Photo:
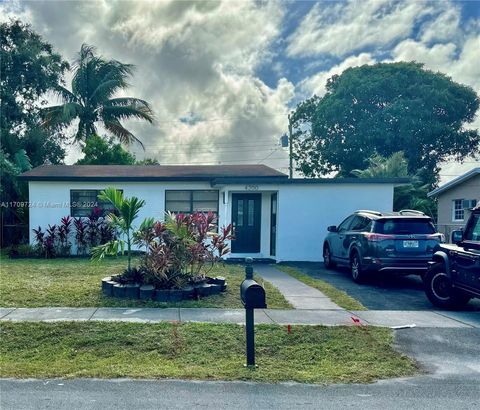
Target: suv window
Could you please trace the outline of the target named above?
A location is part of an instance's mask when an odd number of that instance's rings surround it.
[[[475,241],[480,241],[480,214],[475,214],[471,217],[472,219],[468,226],[463,239]]]
[[[393,219],[383,219],[377,220],[375,228],[375,233],[386,234],[396,234],[400,235],[405,234],[433,234],[436,232],[434,227],[430,220],[426,219],[420,219],[397,218]]]
[[[355,231],[364,231],[369,230],[371,229],[367,228],[370,224],[371,220],[365,217],[356,215],[351,225],[350,230]]]
[[[353,215],[351,215],[342,222],[338,227],[338,232],[343,232],[349,229],[349,227],[351,223],[355,216]]]

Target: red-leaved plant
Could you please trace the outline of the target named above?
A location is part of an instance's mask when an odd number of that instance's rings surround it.
[[[70,253],[71,244],[69,236],[71,231],[72,219],[69,215],[61,219],[61,223],[58,228],[58,235],[59,245],[60,249],[59,250],[61,255],[69,255]]]
[[[87,234],[87,226],[83,220],[82,218],[75,218],[74,220],[74,224],[76,232],[75,233],[75,237],[77,248],[77,253],[83,255],[87,254],[86,253],[88,243]]]
[[[146,246],[147,251],[143,259],[139,270],[143,278],[144,283],[149,283],[161,288],[181,287],[188,283],[196,282],[204,280],[206,275],[220,259],[230,251],[227,242],[233,239],[231,225],[222,228],[218,234],[216,225],[217,221],[216,215],[211,212],[207,213],[196,212],[192,214],[167,214],[165,223],[159,222],[154,223],[151,219],[142,223],[142,229],[135,236],[136,244]]]

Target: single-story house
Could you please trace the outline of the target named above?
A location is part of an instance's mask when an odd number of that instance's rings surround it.
[[[451,241],[451,231],[461,229],[465,224],[468,218],[469,211],[477,205],[480,201],[480,167],[476,167],[462,175],[442,185],[427,195],[437,199],[438,205],[437,230],[445,235],[447,241]]]
[[[287,175],[263,165],[162,166],[72,165],[44,165],[24,173],[19,177],[29,183],[29,199],[31,206],[29,216],[30,230],[39,226],[45,228],[50,224],[58,224],[61,218],[67,215],[78,217],[87,215],[92,210],[87,206],[96,202],[98,193],[106,187],[112,186],[123,191],[125,197],[136,196],[147,201],[139,216],[139,222],[148,216],[162,221],[166,211],[179,212],[212,211],[218,214],[219,226],[234,225],[236,239],[232,241],[230,258],[251,257],[278,261],[322,261],[322,242],[327,232],[327,226],[339,224],[344,218],[357,209],[391,211],[393,206],[393,192],[396,185],[406,183],[406,179],[359,179],[353,178],[289,179]],[[71,207],[72,203],[83,203],[85,207]],[[30,242],[34,243],[34,235],[30,232]]]

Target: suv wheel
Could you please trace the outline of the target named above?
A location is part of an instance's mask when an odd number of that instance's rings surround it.
[[[425,276],[424,283],[426,295],[432,304],[438,307],[447,309],[458,308],[467,304],[470,299],[468,296],[461,294],[452,287],[451,282],[446,273],[445,267],[443,263],[435,263],[429,270]]]
[[[357,283],[362,283],[366,280],[367,273],[362,266],[360,257],[358,252],[354,251],[350,259],[350,268],[352,279]]]
[[[331,252],[328,244],[327,243],[324,247],[323,254],[324,264],[327,269],[332,269],[335,267],[335,263],[332,261],[331,256]]]

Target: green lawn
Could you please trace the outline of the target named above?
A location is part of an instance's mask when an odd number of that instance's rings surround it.
[[[126,258],[110,258],[100,262],[94,263],[87,259],[80,258],[60,259],[10,259],[3,257],[0,260],[0,307],[45,307],[49,306],[64,307],[167,307],[166,303],[147,301],[120,299],[104,296],[101,291],[101,278],[122,272],[126,267]],[[228,284],[227,291],[219,295],[209,296],[199,300],[184,301],[177,303],[169,303],[168,306],[181,307],[195,307],[242,308],[239,293],[239,286],[244,277],[244,268],[239,265],[228,265],[218,264],[209,275],[226,277]],[[269,283],[265,281],[268,308],[292,308],[280,292]]]
[[[43,323],[11,323],[3,322],[0,326],[0,376],[21,378],[88,377],[179,378],[221,380],[246,380],[270,382],[291,381],[314,383],[354,382],[365,383],[379,379],[414,375],[417,371],[415,363],[392,347],[393,338],[390,330],[384,328],[301,326],[293,326],[290,334],[285,326],[259,325],[256,329],[257,370],[243,368],[245,347],[244,327],[231,324],[179,324],[171,323],[149,324],[81,322]]]
[[[338,289],[324,281],[312,277],[299,271],[299,270],[289,266],[283,265],[276,265],[276,268],[284,272],[310,286],[319,290],[331,299],[334,303],[347,310],[367,310],[367,308],[358,301],[343,291]]]

